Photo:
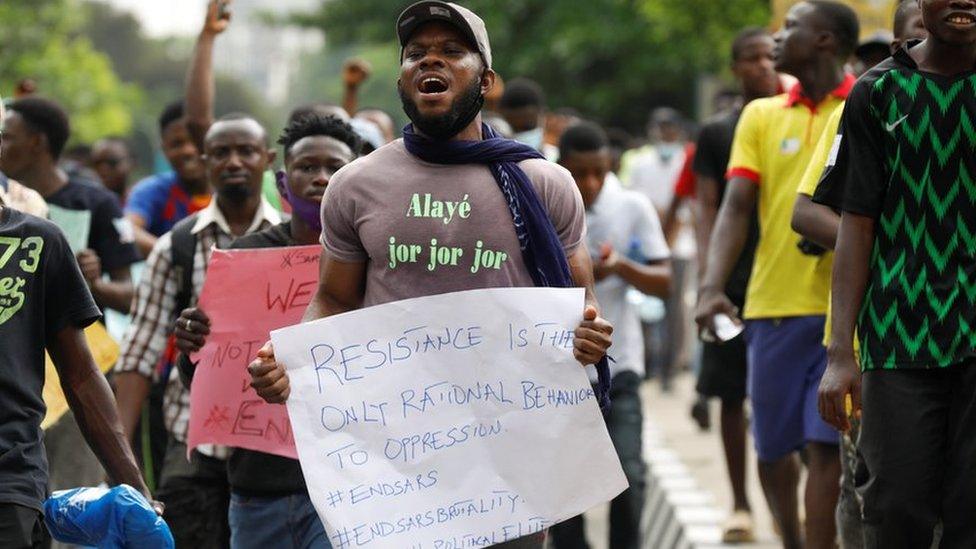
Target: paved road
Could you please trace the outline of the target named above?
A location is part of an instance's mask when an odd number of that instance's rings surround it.
[[[699,520],[706,525],[695,527],[694,537],[699,540],[698,547],[709,548],[720,547],[721,532],[718,526],[727,514],[731,504],[731,496],[725,469],[724,456],[718,433],[719,403],[715,399],[711,406],[712,427],[709,432],[702,432],[689,416],[690,407],[695,397],[693,376],[688,372],[677,376],[671,393],[661,393],[658,383],[648,382],[642,389],[645,412],[645,458],[649,461],[665,458],[669,462],[675,458],[684,468],[670,465],[657,468],[665,478],[670,470],[681,471],[685,468],[705,496],[706,504],[692,521]],[[755,458],[750,442],[750,464],[747,471],[749,485],[748,492],[753,509],[758,543],[730,547],[771,549],[780,546],[772,527],[772,522],[756,474]],[[587,513],[588,540],[592,549],[607,549],[607,506],[602,506]]]

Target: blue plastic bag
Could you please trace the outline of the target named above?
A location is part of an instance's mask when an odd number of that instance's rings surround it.
[[[61,542],[107,549],[175,549],[175,544],[168,526],[154,511],[147,500],[134,488],[125,484],[110,488],[79,488],[55,492],[44,504],[45,523],[52,537]]]

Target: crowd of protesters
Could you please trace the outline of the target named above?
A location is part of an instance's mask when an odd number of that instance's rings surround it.
[[[630,487],[609,504],[609,548],[641,548],[647,468],[642,443],[647,379],[669,392],[677,372],[695,370],[697,397],[690,404],[692,421],[710,430],[709,398],[720,399],[720,435],[732,498],[721,542],[756,542],[755,505],[767,505],[784,548],[976,547],[976,353],[976,0],[901,0],[890,30],[862,40],[857,14],[841,2],[807,0],[792,6],[778,32],[744,28],[728,47],[736,87],[716,96],[715,115],[697,125],[667,105],[649,112],[645,136],[603,127],[582,110],[550,109],[542,86],[523,76],[502,81],[492,68],[494,54],[484,22],[467,8],[438,1],[418,2],[399,16],[400,77],[395,85],[411,124],[397,132],[391,112],[359,106],[359,90],[373,69],[358,59],[343,67],[343,104],[315,103],[294,108],[277,138],[247,112],[217,116],[212,49],[232,20],[229,2],[210,1],[187,75],[184,94],[159,113],[159,144],[171,170],[133,181],[137,163],[124,137],[111,135],[69,149],[70,115],[31,82],[0,108],[0,393],[0,548],[50,545],[41,504],[53,489],[125,483],[143,494],[168,523],[179,548],[331,548],[329,537],[313,507],[299,461],[265,453],[206,444],[186,452],[195,353],[205,346],[213,325],[198,303],[212,250],[321,245],[321,275],[305,321],[402,299],[480,288],[554,285],[586,288],[586,305],[574,342],[574,355],[612,402],[603,416]],[[484,243],[513,259],[497,269],[447,276],[384,261],[389,246],[376,227],[447,241]],[[408,196],[447,188],[478,206],[464,225],[437,224],[401,215]],[[83,330],[111,312],[129,317],[115,368],[103,376],[88,350]],[[288,376],[268,342],[248,366],[252,387],[266,402],[283,403],[291,393]],[[583,515],[501,546],[588,548]],[[45,350],[57,369],[71,411],[42,433]],[[82,212],[88,241],[76,250],[52,222],[60,211]],[[764,502],[749,501],[747,486],[750,439],[755,449]],[[598,377],[595,363],[609,369],[609,381]]]

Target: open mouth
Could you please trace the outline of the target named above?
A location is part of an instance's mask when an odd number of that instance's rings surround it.
[[[418,85],[418,90],[421,94],[428,95],[433,95],[445,93],[449,88],[447,81],[444,78],[437,75],[428,75],[422,77]]]
[[[955,13],[949,15],[945,20],[952,25],[959,26],[970,26],[976,23],[976,15],[967,13]]]

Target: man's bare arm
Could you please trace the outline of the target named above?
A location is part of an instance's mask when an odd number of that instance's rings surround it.
[[[318,290],[306,310],[301,322],[307,322],[361,308],[365,290],[367,262],[343,262],[335,259],[324,249],[321,254]]]
[[[116,395],[116,403],[120,420],[127,440],[132,441],[139,423],[143,406],[150,392],[151,380],[136,372],[130,371],[128,372],[117,372],[113,377]]]
[[[612,343],[613,326],[599,315],[599,304],[593,291],[594,282],[592,261],[586,244],[583,243],[567,258],[574,284],[585,289],[586,294],[583,320],[576,329],[574,340],[574,357],[583,365],[598,363],[605,355]]]
[[[185,94],[185,109],[188,129],[195,144],[200,151],[204,151],[204,141],[206,134],[214,120],[214,108],[216,88],[213,70],[213,50],[216,37],[226,29],[229,23],[229,14],[222,18],[219,1],[211,0],[208,4],[205,22],[197,41],[187,76]]]
[[[158,237],[146,230],[147,221],[139,215],[132,213],[127,213],[126,217],[132,225],[135,239],[135,244],[140,253],[143,258],[147,258],[155,245]]]
[[[640,263],[625,257],[616,257],[609,267],[612,273],[623,279],[629,284],[644,294],[663,298],[670,295],[672,276],[671,260],[654,261],[646,263]]]
[[[791,220],[791,226],[794,231],[822,247],[832,250],[836,245],[840,221],[840,216],[827,206],[815,203],[808,194],[798,193]]]
[[[724,289],[730,275],[748,239],[749,223],[758,198],[758,187],[756,183],[746,178],[736,177],[729,182],[725,198],[719,210],[718,217],[711,235],[707,258],[708,267],[703,281],[700,286],[699,301],[696,311],[696,321],[702,328],[713,329],[712,318],[717,314],[726,314],[733,318],[737,316],[736,308],[725,294]]]
[[[856,361],[853,344],[858,313],[861,309],[870,273],[870,256],[874,241],[875,223],[872,218],[845,212],[841,217],[832,277],[831,343],[828,349],[828,365],[820,385],[818,400],[820,413],[824,420],[842,430],[848,430],[850,426],[845,405],[846,395],[851,394],[854,410],[860,409],[860,372]]]
[[[83,435],[114,483],[128,484],[150,499],[150,495],[135,460],[117,413],[110,386],[95,364],[81,329],[69,326],[56,333],[48,343],[48,349],[59,374],[63,391]]]
[[[698,281],[704,281],[704,277],[707,267],[707,254],[713,229],[721,203],[719,182],[711,177],[699,175],[696,178],[696,193],[694,201],[695,223],[698,254]]]
[[[587,247],[585,243],[581,243],[567,258],[569,264],[571,275],[575,286],[585,288],[586,304],[596,307],[599,311],[599,304],[595,296],[593,289],[594,285],[593,266],[592,261]]]
[[[97,279],[91,286],[92,293],[98,303],[125,314],[129,313],[134,293],[134,286],[132,282],[130,268],[126,266],[109,271],[109,280]]]

